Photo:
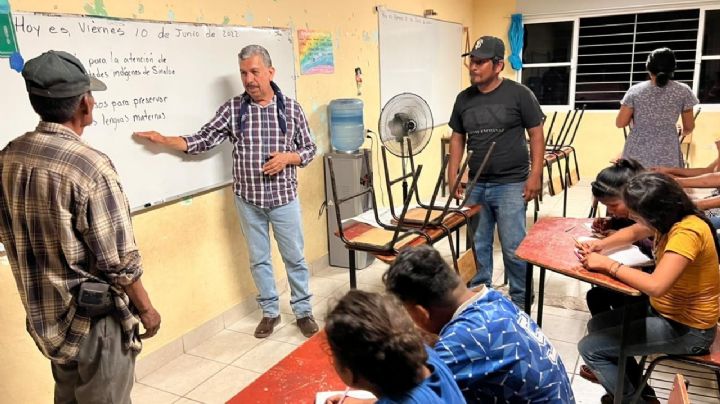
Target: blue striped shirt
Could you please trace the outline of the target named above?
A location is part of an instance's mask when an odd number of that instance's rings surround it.
[[[571,404],[575,402],[570,383],[564,366],[558,353],[549,340],[533,320],[497,291],[486,288],[486,294],[482,292],[459,308],[452,320],[442,329],[435,350],[452,372],[459,387],[468,403],[546,403]]]

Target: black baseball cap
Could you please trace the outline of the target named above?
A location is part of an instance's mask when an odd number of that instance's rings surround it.
[[[102,81],[88,75],[82,63],[74,56],[66,52],[50,50],[30,60],[25,64],[22,72],[28,93],[49,98],[66,98],[80,95],[90,91],[102,91],[108,89]]]
[[[461,55],[462,57],[469,56],[475,57],[481,59],[504,59],[505,46],[503,41],[499,38],[491,36],[482,36],[474,44],[472,51]]]

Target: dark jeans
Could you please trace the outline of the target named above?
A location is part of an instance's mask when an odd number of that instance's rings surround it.
[[[586,299],[589,310],[593,317],[601,313],[614,309],[618,309],[624,306],[626,299],[629,304],[643,303],[648,304],[648,297],[644,295],[637,297],[628,297],[627,295],[601,287],[592,287],[586,294]]]

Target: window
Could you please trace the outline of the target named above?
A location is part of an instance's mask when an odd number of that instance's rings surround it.
[[[580,29],[579,35],[575,95],[575,106],[587,104],[587,109],[617,109],[622,98],[631,85],[649,79],[645,66],[648,55],[655,49],[667,46],[675,52],[677,63],[674,79],[682,82],[692,87],[699,16],[699,10],[679,11],[581,18],[579,23]]]
[[[707,10],[705,16],[705,27],[702,48],[702,56],[700,66],[700,74],[698,92],[698,97],[701,103],[706,104],[720,104],[720,10]]]
[[[668,47],[674,51],[677,61],[674,80],[687,84],[694,90],[703,104],[720,103],[720,10],[687,9],[656,12],[580,17],[570,21],[526,23],[523,53],[523,68],[520,74],[521,81],[533,91],[541,104],[545,106],[559,105],[580,107],[585,104],[587,109],[604,110],[616,110],[623,96],[630,86],[648,79],[645,64],[648,56],[655,48]],[[702,46],[698,49],[698,41],[702,41]],[[573,50],[577,55],[573,61]],[[574,33],[574,23],[577,27]]]
[[[573,21],[569,22],[533,24],[526,25],[524,34],[522,83],[529,87],[534,93],[541,105],[569,105],[569,88],[572,52]]]

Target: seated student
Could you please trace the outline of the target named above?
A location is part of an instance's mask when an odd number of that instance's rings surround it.
[[[720,171],[720,139],[714,143],[718,150],[718,157],[706,167],[698,168],[669,168],[659,167],[653,168],[653,171],[661,172],[673,176],[680,185],[684,188],[715,188],[710,195],[704,198],[694,200],[697,207],[703,211],[713,225],[716,230],[720,230]]]
[[[619,159],[610,166],[600,171],[595,180],[591,184],[592,195],[598,202],[606,206],[609,218],[598,218],[593,223],[593,229],[596,233],[607,235],[636,223],[628,217],[628,209],[623,201],[621,193],[623,188],[631,178],[643,171],[642,165],[634,159]],[[595,287],[588,291],[586,297],[589,310],[592,316],[619,307],[624,303],[625,295],[605,288]],[[639,248],[648,256],[652,256],[652,249],[647,247],[647,243],[638,243]],[[646,295],[636,298],[632,298],[634,302],[648,301]]]
[[[593,232],[603,235],[608,235],[636,223],[628,217],[629,212],[622,198],[622,190],[631,178],[644,171],[642,165],[634,159],[617,159],[611,166],[600,171],[595,180],[591,184],[592,195],[598,202],[606,206],[609,218],[597,218],[593,223]],[[621,307],[627,302],[631,304],[642,303],[648,304],[648,299],[646,295],[635,297],[630,297],[603,287],[593,287],[586,293],[586,301],[590,312],[592,316]],[[594,383],[599,383],[598,379],[587,365],[581,365],[579,375],[584,378]],[[653,256],[652,247],[647,245],[650,240],[642,240],[636,244],[647,256]],[[642,269],[649,272],[653,270],[655,266]],[[649,390],[648,395],[653,393]]]
[[[325,329],[337,373],[348,386],[372,392],[378,398],[377,403],[445,403],[452,404],[465,402],[449,370],[431,349],[424,344],[412,321],[397,300],[393,296],[354,290],[350,290],[327,315]],[[374,400],[358,400],[336,396],[328,399],[327,404],[369,402]]]
[[[630,212],[630,217],[638,222],[602,240],[584,244],[581,263],[585,268],[610,275],[650,296],[650,308],[642,302],[629,307],[632,319],[625,333],[627,340],[627,370],[624,380],[617,380],[617,371],[623,310],[612,310],[593,317],[588,324],[589,334],[578,343],[580,354],[608,392],[600,401],[611,402],[617,383],[624,383],[624,400],[629,400],[634,393],[642,370],[633,357],[657,353],[674,354],[702,354],[707,352],[714,339],[720,308],[717,301],[720,296],[720,275],[718,269],[718,239],[708,220],[695,206],[679,185],[668,176],[658,173],[641,173],[630,180],[623,191],[623,199]],[[596,252],[630,243],[654,235],[656,254],[656,268],[652,274],[628,267]],[[646,402],[658,402],[650,397],[646,397]]]
[[[565,368],[558,353],[533,320],[500,293],[483,285],[473,291],[468,289],[435,249],[428,245],[402,250],[383,278],[388,291],[398,296],[417,325],[429,332],[440,335],[434,349],[451,371],[468,403],[530,402],[575,403]]]

